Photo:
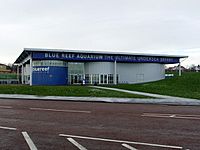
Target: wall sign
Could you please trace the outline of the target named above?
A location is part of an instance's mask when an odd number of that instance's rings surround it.
[[[36,72],[49,72],[49,67],[33,67],[33,70],[31,71]]]
[[[114,62],[115,60],[118,62],[124,62],[149,63],[162,63],[166,64],[179,63],[179,58],[170,57],[148,56],[143,56],[125,55],[120,55],[102,54],[95,54],[77,53],[73,53],[55,52],[33,52],[32,56],[34,60],[35,59],[57,60],[76,61],[107,61]]]

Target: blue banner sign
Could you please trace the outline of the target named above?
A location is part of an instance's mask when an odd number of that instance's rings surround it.
[[[124,62],[149,63],[161,63],[168,64],[175,63],[179,63],[179,58],[174,57],[150,56],[145,56],[123,55],[119,55],[101,54],[95,54],[77,53],[73,53],[55,52],[33,52],[32,57],[34,59],[58,60],[75,61],[113,61],[114,63],[115,59],[117,62]]]

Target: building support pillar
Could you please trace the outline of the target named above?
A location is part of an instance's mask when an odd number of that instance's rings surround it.
[[[17,65],[17,80],[19,84],[19,65]]]
[[[99,84],[101,84],[101,74],[99,74]]]
[[[117,63],[115,59],[114,66],[114,82],[115,86],[117,83],[117,70],[116,72],[117,68]]]
[[[182,74],[181,69],[181,63],[179,61],[179,67],[178,68],[179,72],[179,76],[183,75]]]
[[[33,68],[32,70],[33,67],[32,58],[30,58],[30,86],[32,86],[32,74]]]
[[[106,84],[110,83],[108,81],[108,78],[109,80],[108,75],[110,74],[107,74],[107,83]]]
[[[21,79],[23,85],[24,83],[24,64],[22,62],[21,75]]]
[[[93,84],[93,79],[92,81],[93,75],[93,74],[88,75],[90,76],[90,84]]]

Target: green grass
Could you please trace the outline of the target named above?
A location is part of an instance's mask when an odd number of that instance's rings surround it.
[[[123,89],[138,91],[153,93],[166,95],[175,96],[181,97],[190,98],[200,99],[200,72],[196,73],[197,72],[186,72],[188,73],[183,73],[182,76],[178,77],[180,76],[175,75],[175,77],[162,80],[154,82],[151,82],[143,84],[123,84],[114,86],[110,86],[113,87]]]
[[[130,98],[148,98],[144,96],[143,96],[125,93],[121,92],[113,91],[109,90],[97,89],[91,87],[85,86],[35,86],[17,85],[0,85],[0,94],[26,94],[30,95],[47,96],[72,96],[91,97],[111,97]]]

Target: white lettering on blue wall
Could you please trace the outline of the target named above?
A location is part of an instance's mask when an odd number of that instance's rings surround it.
[[[49,72],[49,67],[33,67],[33,72]]]
[[[152,56],[142,56],[124,55],[120,55],[112,54],[114,55],[108,54],[93,54],[79,53],[75,53],[69,52],[71,53],[57,52],[52,52],[40,53],[34,52],[33,55],[33,59],[41,59],[59,60],[63,60],[83,61],[112,61],[114,62],[115,60],[119,62],[135,62],[140,63],[138,62],[160,63],[164,63],[168,64],[173,63],[177,63],[179,62],[179,58],[166,57]]]
[[[45,53],[45,58],[60,58],[59,55],[59,53]]]

